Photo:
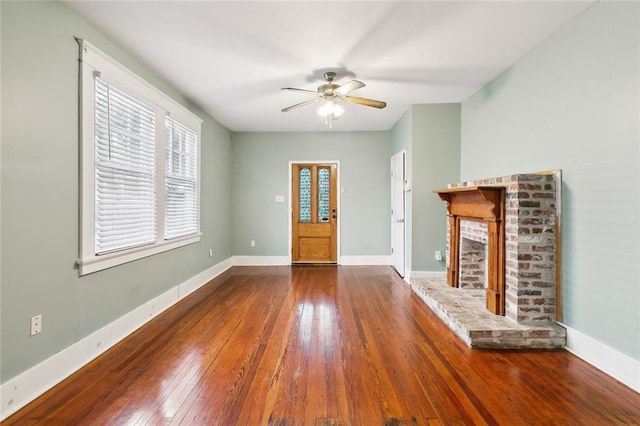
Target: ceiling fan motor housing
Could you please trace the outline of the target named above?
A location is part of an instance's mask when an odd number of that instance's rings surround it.
[[[330,71],[323,74],[328,83],[319,86],[317,90],[319,93],[325,97],[333,97],[336,89],[340,87],[339,85],[333,83],[334,78],[336,77],[336,73]]]
[[[334,96],[334,91],[340,86],[336,84],[331,83],[327,83],[318,87],[318,93],[322,94],[324,96]]]

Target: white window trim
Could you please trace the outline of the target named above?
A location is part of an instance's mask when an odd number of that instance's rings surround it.
[[[200,214],[198,214],[198,229],[196,233],[167,240],[164,239],[164,154],[165,147],[164,116],[168,114],[177,121],[198,132],[198,157],[197,204],[200,212],[201,119],[138,76],[85,40],[77,39],[80,46],[80,123],[81,127],[80,138],[80,251],[77,263],[80,275],[84,275],[197,242],[200,240]],[[95,151],[94,120],[95,113],[94,100],[94,72],[100,73],[101,79],[105,79],[135,94],[136,98],[150,105],[156,111],[157,141],[156,163],[157,167],[157,193],[158,229],[156,241],[150,244],[99,255],[95,255],[95,165],[94,161]]]

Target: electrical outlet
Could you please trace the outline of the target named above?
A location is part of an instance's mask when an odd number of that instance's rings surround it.
[[[438,250],[436,251],[435,252],[435,260],[440,261],[444,260],[443,259],[442,254],[442,252]]]
[[[40,333],[42,330],[42,316],[41,314],[31,318],[31,334],[29,335],[33,336]]]
[[[255,240],[251,240],[250,242],[250,246],[253,247],[257,246],[256,245],[256,244]]]
[[[213,257],[213,249],[209,249],[209,257]]]

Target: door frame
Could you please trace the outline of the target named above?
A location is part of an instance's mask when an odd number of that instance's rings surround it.
[[[401,277],[406,278],[408,274],[407,271],[407,230],[408,226],[407,219],[407,193],[410,188],[408,187],[408,183],[406,167],[407,160],[406,149],[404,149],[392,155],[390,159],[390,168],[393,173],[393,163],[395,158],[400,157],[402,158],[402,187],[401,191],[402,199],[402,215],[403,219],[402,234],[403,247],[402,248],[402,271],[398,271],[395,267],[394,257],[394,253],[391,253],[391,265]],[[394,177],[390,173],[390,180],[391,202],[390,210],[393,211],[395,207],[393,198],[394,192]],[[394,214],[392,213],[390,217],[391,225],[391,237],[390,235],[392,250],[394,247]]]
[[[288,207],[287,211],[288,217],[288,252],[289,264],[292,264],[292,248],[293,227],[292,218],[293,209],[292,200],[293,202],[292,191],[293,165],[298,164],[336,164],[336,187],[337,191],[336,196],[337,219],[336,224],[336,264],[341,265],[341,213],[341,196],[342,190],[340,184],[340,160],[289,160],[288,165]]]

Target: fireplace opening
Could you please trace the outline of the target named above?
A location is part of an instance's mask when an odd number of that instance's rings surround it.
[[[458,283],[460,288],[482,289],[487,287],[486,284],[486,244],[469,239],[461,239],[459,269],[459,279]]]
[[[458,286],[462,288],[479,289],[488,288],[487,275],[486,273],[488,260],[487,253],[487,224],[484,222],[480,222],[468,220],[460,220],[460,227],[459,268]]]

